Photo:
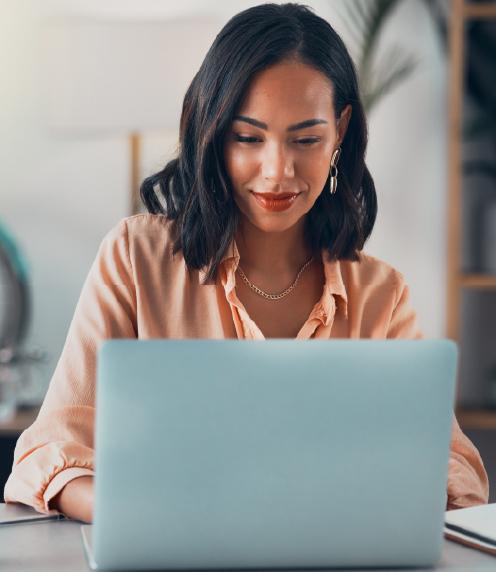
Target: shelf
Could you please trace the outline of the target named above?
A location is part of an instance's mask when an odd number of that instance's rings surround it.
[[[496,289],[496,275],[486,274],[462,274],[460,277],[460,285],[465,288]]]
[[[496,410],[480,409],[460,409],[455,413],[462,430],[496,430]]]
[[[477,19],[496,18],[496,3],[492,2],[484,2],[477,4],[465,4],[463,12],[465,18],[470,19]]]

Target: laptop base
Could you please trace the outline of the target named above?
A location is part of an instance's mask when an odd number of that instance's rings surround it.
[[[84,549],[88,564],[92,570],[99,570],[99,569],[94,559],[93,555],[92,532],[93,525],[88,524],[80,526],[81,530],[82,540]]]

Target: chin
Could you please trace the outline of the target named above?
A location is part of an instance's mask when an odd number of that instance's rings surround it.
[[[251,225],[264,232],[269,233],[277,233],[286,231],[293,227],[299,221],[301,217],[285,216],[281,213],[276,216],[259,217],[249,216],[247,217]]]

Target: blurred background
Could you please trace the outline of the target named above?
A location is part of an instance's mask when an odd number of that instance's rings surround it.
[[[212,40],[233,14],[261,2],[181,0],[0,0],[0,488],[10,471],[13,448],[19,433],[33,421],[59,356],[84,279],[103,237],[121,218],[141,210],[137,190],[140,180],[162,168],[175,152],[182,99]],[[379,218],[365,251],[392,264],[405,275],[423,332],[428,338],[451,337],[460,343],[461,356],[456,410],[462,427],[479,448],[492,479],[496,483],[496,215],[496,3],[455,0],[325,0],[304,2],[340,32],[356,63],[369,120],[369,144],[367,160],[378,190]]]

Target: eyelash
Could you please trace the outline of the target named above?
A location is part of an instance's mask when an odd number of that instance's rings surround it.
[[[310,146],[316,143],[320,142],[320,138],[308,138],[304,139],[300,139],[295,142],[303,146]],[[243,143],[255,143],[260,140],[255,137],[246,137],[234,134],[236,141]]]

